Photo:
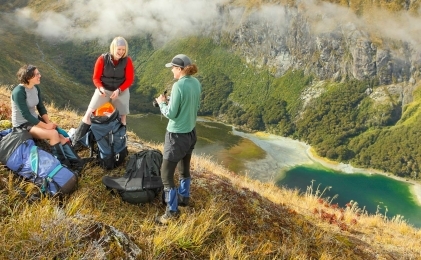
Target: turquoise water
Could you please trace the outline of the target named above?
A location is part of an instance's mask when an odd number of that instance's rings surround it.
[[[254,148],[258,148],[253,142],[238,136],[231,134],[232,127],[220,123],[200,121],[201,122],[197,122],[196,128],[198,139],[194,150],[194,154],[207,156],[231,170],[237,172],[244,170],[244,158],[240,154],[229,152],[238,147],[243,147],[244,150],[254,150],[249,147],[254,144]],[[128,130],[133,131],[138,136],[144,140],[153,143],[159,144],[164,142],[164,137],[168,120],[164,116],[149,114],[140,114],[138,115],[129,115],[127,119],[127,124]],[[263,149],[260,153],[264,153]]]
[[[416,204],[414,197],[410,192],[408,184],[380,175],[348,174],[333,171],[329,169],[300,166],[287,171],[284,178],[277,182],[277,186],[284,186],[288,188],[298,188],[303,192],[313,183],[313,189],[323,190],[327,187],[332,187],[325,192],[325,198],[332,198],[338,196],[331,203],[337,203],[342,207],[352,200],[357,202],[360,208],[364,208],[371,214],[377,213],[391,217],[402,214],[408,222],[417,227],[421,227],[421,207]],[[232,133],[232,127],[216,122],[197,122],[198,141],[194,153],[202,155],[208,155],[229,169],[240,174],[244,168],[245,163],[261,158],[265,151],[260,151],[258,146],[249,140]],[[165,130],[167,119],[157,115],[129,115],[128,120],[128,129],[134,132],[141,138],[149,142],[162,143],[164,139]],[[255,151],[245,156],[243,151]]]
[[[215,151],[217,151],[230,148],[239,144],[242,140],[242,138],[238,136],[230,134],[232,127],[216,122],[206,122],[197,122],[196,128],[198,139],[198,141],[195,147],[195,152],[198,154],[204,154],[215,155]],[[132,131],[145,141],[156,143],[163,143],[168,119],[162,116],[150,114],[146,114],[144,115],[129,115],[127,121],[128,130]]]
[[[352,200],[357,202],[360,208],[364,208],[369,213],[374,214],[377,212],[390,218],[397,215],[403,215],[405,220],[417,227],[421,227],[421,207],[417,205],[414,197],[410,191],[410,186],[404,182],[400,182],[382,175],[352,174],[347,174],[329,170],[319,169],[303,166],[298,166],[286,172],[285,178],[277,182],[277,186],[283,186],[289,188],[297,188],[304,193],[308,186],[312,186],[314,190],[318,189],[322,191],[327,188],[323,197],[326,198],[334,198],[332,204],[338,203],[340,207],[344,207],[344,205]]]

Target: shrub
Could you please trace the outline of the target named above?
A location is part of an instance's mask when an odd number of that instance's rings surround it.
[[[3,102],[5,101],[0,101],[0,120],[10,119],[11,117],[12,111],[9,103]]]

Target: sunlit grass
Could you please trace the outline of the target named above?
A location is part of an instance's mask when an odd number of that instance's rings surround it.
[[[370,216],[353,201],[343,209],[332,203],[334,198],[322,199],[325,190],[310,185],[304,195],[297,190],[280,188],[271,182],[265,183],[236,174],[217,163],[209,156],[193,155],[191,164],[192,180],[192,207],[180,208],[182,213],[179,219],[166,226],[156,225],[153,219],[164,212],[165,208],[158,198],[150,204],[134,205],[122,202],[119,196],[108,191],[100,181],[104,175],[123,175],[124,167],[106,171],[91,162],[82,173],[78,190],[62,200],[54,198],[44,198],[29,203],[29,194],[38,192],[33,184],[18,180],[4,166],[0,166],[0,225],[2,229],[0,236],[0,259],[128,259],[130,255],[137,259],[330,259],[386,259],[392,254],[399,259],[421,259],[421,231],[410,226],[399,216],[389,219],[381,212]],[[76,127],[82,117],[71,110],[60,110],[49,104],[48,109],[53,119],[59,121],[64,129]],[[133,133],[129,132],[130,154],[147,147],[162,150],[162,143],[146,143]],[[88,151],[80,151],[82,157],[88,157]],[[24,198],[23,190],[28,196]]]

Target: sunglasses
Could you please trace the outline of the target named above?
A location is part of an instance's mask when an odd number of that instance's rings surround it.
[[[31,65],[28,65],[26,71],[27,72],[31,71],[31,70],[35,69],[35,66]]]

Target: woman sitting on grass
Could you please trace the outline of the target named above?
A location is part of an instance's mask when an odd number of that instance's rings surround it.
[[[29,131],[32,137],[39,139],[48,139],[51,147],[52,154],[64,165],[72,168],[80,173],[84,165],[83,160],[74,151],[72,147],[64,136],[58,133],[57,129],[58,125],[50,120],[43,102],[40,88],[36,85],[40,84],[41,75],[38,69],[32,65],[23,65],[17,73],[17,76],[20,83],[13,89],[11,97],[12,117],[12,123],[13,127]]]

